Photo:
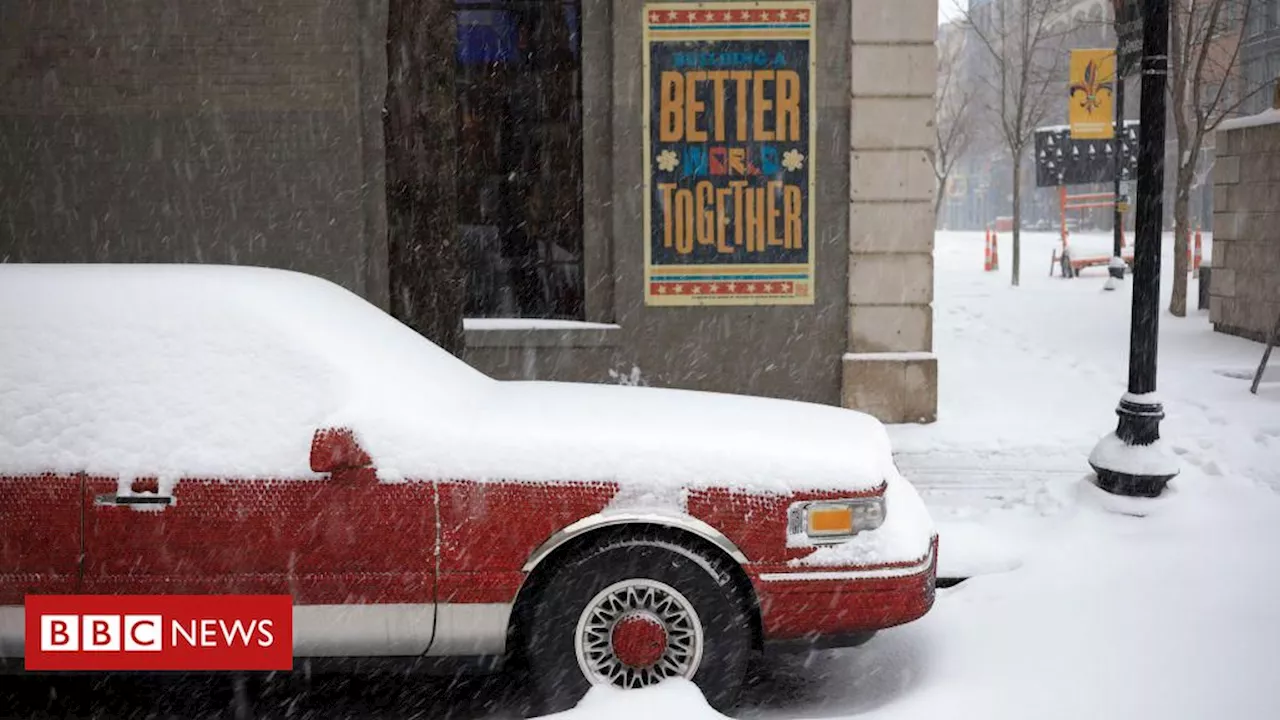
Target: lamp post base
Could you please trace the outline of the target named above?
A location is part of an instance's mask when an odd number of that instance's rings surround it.
[[[1168,483],[1176,475],[1137,475],[1104,469],[1093,465],[1096,474],[1094,485],[1110,494],[1131,497],[1154,498],[1159,497],[1166,488]]]
[[[1154,498],[1161,494],[1169,482],[1179,471],[1176,459],[1166,451],[1159,437],[1159,422],[1164,416],[1162,405],[1148,397],[1125,394],[1117,410],[1119,421],[1116,431],[1101,438],[1088,459],[1096,474],[1095,485],[1106,492],[1118,495]]]
[[[1112,257],[1108,267],[1110,277],[1119,280],[1123,281],[1129,266],[1121,256],[1117,254]]]

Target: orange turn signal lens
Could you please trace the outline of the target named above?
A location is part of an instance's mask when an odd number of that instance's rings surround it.
[[[853,508],[847,505],[835,505],[811,507],[808,512],[808,532],[812,535],[849,534],[853,533]]]

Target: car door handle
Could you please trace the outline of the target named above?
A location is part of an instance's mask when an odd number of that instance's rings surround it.
[[[109,493],[96,496],[94,505],[107,506],[147,506],[152,505],[167,506],[172,504],[173,500],[172,496],[150,495],[134,495],[120,496],[115,493]]]

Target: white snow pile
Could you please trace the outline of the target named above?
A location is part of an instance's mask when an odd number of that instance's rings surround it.
[[[1256,114],[1225,120],[1218,125],[1216,130],[1225,131],[1274,124],[1280,124],[1280,109],[1272,108]]]
[[[870,416],[838,408],[758,398],[619,386],[494,382],[441,350],[363,300],[328,281],[296,273],[255,268],[203,266],[0,266],[0,474],[87,472],[115,476],[308,478],[311,436],[320,427],[352,427],[385,479],[588,480],[663,486],[729,486],[766,492],[799,489],[866,489],[896,477],[886,430]]]
[[[1172,453],[1168,450],[1164,441],[1159,439],[1147,445],[1129,445],[1119,438],[1114,431],[1104,436],[1090,454],[1089,461],[1093,466],[1134,475],[1164,476],[1177,474],[1178,470],[1178,462]]]
[[[593,687],[574,709],[544,717],[548,720],[650,720],[654,718],[664,718],[686,720],[725,720],[725,716],[710,707],[695,684],[685,679],[673,678],[651,687],[635,690],[624,690],[610,686],[601,685]]]
[[[464,322],[464,330],[487,331],[525,331],[548,330],[614,330],[619,329],[619,325],[613,324],[569,320],[522,318],[466,318]]]

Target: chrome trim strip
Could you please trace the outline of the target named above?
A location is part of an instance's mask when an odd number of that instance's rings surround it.
[[[500,655],[505,652],[508,623],[513,605],[508,603],[431,604],[308,605],[294,606],[294,657],[311,657],[417,656],[461,656]]]
[[[359,604],[293,605],[293,656],[298,657],[418,656],[427,651],[433,640],[436,618],[436,607],[431,604]]]
[[[435,637],[427,653],[430,656],[466,656],[501,655],[505,653],[508,622],[514,604],[504,603],[437,604],[437,625]]]
[[[0,606],[0,658],[17,658],[24,657],[25,617],[24,606],[18,605],[16,606]]]
[[[835,571],[809,570],[790,572],[762,573],[757,576],[761,582],[812,581],[830,581],[895,578],[916,575],[929,569],[933,561],[933,553],[932,548],[921,562],[909,566],[860,570],[847,570]]]
[[[709,524],[687,515],[656,512],[613,512],[605,511],[578,520],[553,534],[532,553],[522,568],[523,572],[529,573],[557,548],[576,537],[599,528],[629,524],[653,524],[688,531],[710,542],[725,552],[740,564],[748,563],[747,558],[730,540]]]

